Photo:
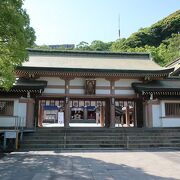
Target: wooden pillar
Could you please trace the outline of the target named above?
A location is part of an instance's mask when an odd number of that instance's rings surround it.
[[[159,105],[160,103],[158,99],[150,100],[152,99],[148,100],[147,99],[146,104],[144,103],[145,108],[144,111],[145,114],[144,119],[144,127],[153,127],[153,118],[157,119],[156,118],[156,116],[153,116],[153,105]],[[160,121],[160,123],[162,127],[162,123]]]
[[[101,127],[104,127],[104,107],[102,106],[100,106],[100,121]]]
[[[34,99],[29,99],[27,105],[27,118],[26,116],[27,120],[26,124],[27,128],[32,128],[34,124],[34,106],[35,102]]]
[[[70,79],[64,79],[65,83],[65,94],[69,94],[69,89],[70,83]]]
[[[110,101],[110,126],[111,128],[115,128],[115,99],[113,96]],[[111,80],[110,83],[111,91],[111,95],[115,95],[115,80]]]
[[[65,98],[64,113],[64,126],[65,128],[69,127],[70,115],[70,106],[69,97],[66,96]],[[65,81],[65,94],[68,95],[69,93],[69,91],[70,79],[64,79]]]
[[[143,105],[143,100],[141,96],[140,95],[139,99],[136,100],[136,111],[137,123],[137,127],[143,127],[144,126],[143,119],[143,108],[144,110]]]
[[[111,128],[115,128],[115,98],[113,98],[111,99],[110,108],[110,126]]]
[[[129,109],[129,105],[127,105],[126,108],[126,120],[127,126],[130,126],[130,118]]]
[[[84,115],[83,119],[86,120],[87,120],[87,109],[85,107],[83,113],[84,111]]]
[[[38,101],[38,127],[42,127],[43,119],[43,108],[41,104],[41,101]]]
[[[29,97],[30,98],[19,99],[19,102],[22,103],[26,103],[26,117],[20,117],[23,119],[20,119],[26,123],[25,126],[28,128],[32,128],[34,125],[34,107],[35,103],[34,99],[33,99]]]
[[[109,97],[106,101],[105,106],[105,127],[109,128],[110,127],[110,123],[111,115],[110,117],[111,110],[110,112],[111,107],[110,109],[111,105],[110,107],[110,99]]]
[[[64,114],[64,126],[65,128],[69,127],[70,115],[70,107],[69,98],[67,97],[65,97],[65,101]]]

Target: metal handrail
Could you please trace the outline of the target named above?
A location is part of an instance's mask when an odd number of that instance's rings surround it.
[[[14,116],[15,120],[14,121],[14,129],[17,130],[23,130],[24,126],[23,128],[23,124],[25,119],[24,117]]]
[[[66,129],[65,127],[64,140],[64,150],[66,148],[66,144],[67,136]]]
[[[20,135],[20,141],[24,140],[23,139],[23,133],[24,129],[23,124],[25,121],[25,117],[23,117],[15,116],[15,122],[14,129],[19,131]]]

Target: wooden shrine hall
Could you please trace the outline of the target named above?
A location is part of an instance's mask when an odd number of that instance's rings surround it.
[[[52,51],[29,49],[29,59],[16,69],[16,81],[13,86],[8,92],[0,88],[0,127],[12,127],[15,117],[20,119],[23,126],[27,128],[31,128],[35,126],[43,127],[47,124],[57,124],[67,127],[74,123],[88,123],[97,124],[101,127],[180,127],[180,101],[179,97],[180,89],[180,83],[179,78],[173,77],[169,77],[174,68],[168,67],[164,68],[155,63],[149,53],[123,53],[101,52],[58,51]]]

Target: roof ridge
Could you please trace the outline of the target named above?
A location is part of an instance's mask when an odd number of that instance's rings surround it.
[[[103,51],[87,51],[71,50],[51,50],[41,49],[27,48],[28,52],[33,53],[50,53],[54,54],[52,53],[65,54],[72,54],[87,55],[85,54],[90,55],[127,55],[125,56],[130,55],[142,55],[150,57],[150,53],[146,52],[119,52]]]
[[[166,65],[165,67],[167,67],[174,64],[175,63],[179,61],[180,61],[180,57],[177,58],[171,62]]]

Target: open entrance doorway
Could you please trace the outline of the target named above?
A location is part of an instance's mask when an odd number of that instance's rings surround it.
[[[38,126],[41,127],[63,127],[64,125],[64,99],[41,99],[43,100],[39,100],[38,107],[39,107],[38,112]]]
[[[116,127],[134,127],[136,123],[136,118],[135,111],[136,113],[135,109],[136,107],[135,105],[135,101],[131,100],[116,100],[115,103],[115,117]]]
[[[69,126],[72,127],[104,127],[105,125],[105,121],[106,115],[105,110],[106,106],[106,102],[105,100],[79,99],[70,99],[69,112],[70,116],[69,121]],[[41,127],[64,127],[65,115],[65,102],[64,98],[60,99],[40,99],[38,105],[39,109],[38,110],[38,126]]]
[[[69,117],[68,120],[70,127],[109,127],[110,119],[110,102],[109,104],[110,99],[98,99],[74,98],[70,98],[68,108]],[[39,100],[38,121],[38,127],[64,127],[65,117],[65,98],[59,99],[43,99]],[[115,99],[115,127],[132,127],[136,126],[136,102],[133,100],[129,100]]]
[[[79,126],[98,127],[104,127],[105,123],[105,110],[106,102],[103,100],[95,100],[89,99],[91,100],[83,99],[71,99],[70,102],[70,126]]]

